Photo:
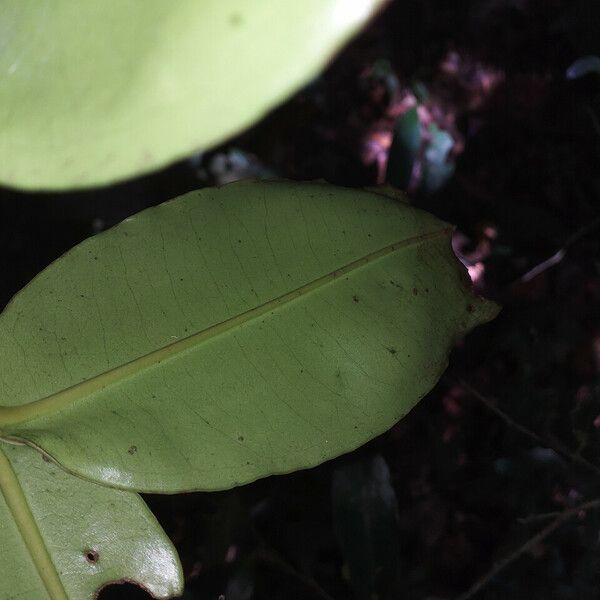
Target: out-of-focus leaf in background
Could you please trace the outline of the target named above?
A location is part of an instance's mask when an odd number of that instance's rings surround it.
[[[398,508],[396,494],[390,482],[390,472],[385,460],[380,454],[352,462],[341,463],[335,470],[332,479],[333,522],[345,561],[349,571],[350,579],[358,600],[383,600],[397,597],[399,590],[397,586],[401,576],[400,565],[400,533],[398,525]]]

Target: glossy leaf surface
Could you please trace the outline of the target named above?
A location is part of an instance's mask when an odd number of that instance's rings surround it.
[[[445,368],[452,344],[474,325],[493,318],[498,307],[472,294],[466,273],[450,249],[451,227],[435,218],[381,193],[339,188],[320,183],[243,182],[192,193],[139,214],[74,248],[35,278],[8,306],[0,318],[0,410],[0,435],[38,446],[69,470],[96,481],[133,490],[167,492],[229,488],[265,476],[310,467],[355,448],[388,429],[431,389]]]
[[[142,586],[157,598],[169,598],[182,593],[183,579],[176,551],[140,497],[134,493],[97,485],[68,474],[33,449],[23,446],[0,444],[0,586],[0,598],[21,598],[34,600],[91,599],[99,589],[111,582],[127,580]]]
[[[64,189],[102,184],[147,172],[214,145],[250,125],[317,74],[342,44],[381,6],[385,0],[305,0],[297,3],[284,0],[177,0],[105,0],[98,2],[3,0],[0,21],[0,181],[6,185],[37,189]]]

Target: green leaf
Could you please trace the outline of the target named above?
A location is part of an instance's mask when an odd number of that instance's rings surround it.
[[[68,598],[83,600],[94,598],[99,589],[112,582],[125,580],[137,583],[158,598],[169,598],[182,593],[183,578],[176,551],[140,497],[134,493],[96,485],[68,474],[29,447],[0,444],[0,598],[17,598],[62,600]]]
[[[454,342],[474,326],[495,317],[498,307],[472,294],[466,272],[450,250],[451,226],[384,194],[334,187],[324,183],[242,182],[191,193],[130,218],[114,228],[80,244],[46,269],[13,299],[0,318],[0,437],[39,447],[68,470],[95,481],[133,490],[163,492],[224,489],[270,475],[310,467],[353,449],[387,430],[433,387],[444,370]]]
[[[0,18],[1,44],[0,71],[0,181],[7,185],[33,189],[64,189],[104,184],[150,171],[219,143],[249,126],[316,75],[345,43],[386,0],[305,0],[301,2],[229,0],[143,0],[105,0],[98,2],[3,0]]]

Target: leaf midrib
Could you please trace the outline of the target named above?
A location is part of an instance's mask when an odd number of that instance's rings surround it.
[[[4,498],[38,574],[51,600],[69,600],[66,592],[30,508],[19,480],[6,454],[0,448],[0,491]]]
[[[40,399],[18,406],[0,406],[0,435],[6,435],[6,426],[21,424],[30,420],[56,412],[84,398],[137,374],[150,367],[171,359],[204,342],[227,332],[328,284],[338,278],[392,253],[451,233],[453,228],[446,226],[440,229],[422,234],[388,245],[381,249],[368,254],[293,290],[244,312],[142,356]]]

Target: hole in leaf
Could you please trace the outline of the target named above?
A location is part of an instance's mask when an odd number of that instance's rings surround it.
[[[92,564],[96,564],[98,562],[99,556],[97,551],[92,549],[87,549],[84,551],[84,555],[88,563]]]
[[[145,600],[152,597],[152,596],[138,586],[131,583],[114,583],[103,588],[98,596],[98,600]]]

